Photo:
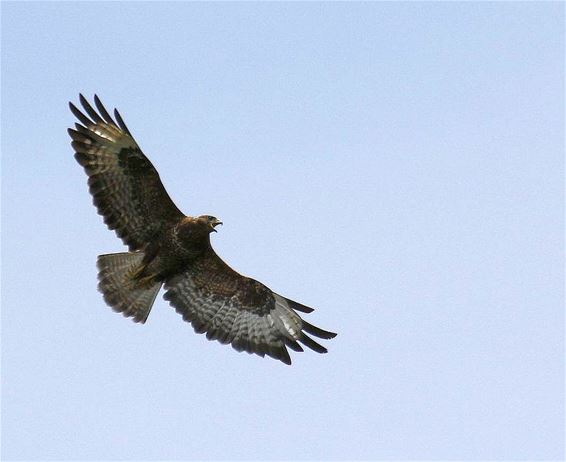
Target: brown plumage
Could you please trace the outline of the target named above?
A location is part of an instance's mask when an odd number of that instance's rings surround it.
[[[145,323],[161,285],[165,286],[165,298],[198,333],[206,333],[207,338],[231,345],[237,350],[275,358],[287,364],[292,364],[286,347],[303,352],[301,344],[319,353],[327,353],[326,349],[306,334],[325,339],[332,339],[336,334],[311,325],[300,317],[296,312],[309,313],[312,309],[274,293],[262,283],[241,275],[229,267],[212,249],[209,236],[221,222],[214,217],[206,215],[198,217],[185,216],[175,205],[165,190],[156,170],[138,146],[116,109],[112,118],[97,96],[93,97],[96,109],[80,94],[84,113],[70,102],[70,109],[79,121],[69,132],[77,161],[84,167],[93,201],[108,227],[114,230],[129,248],[129,252],[98,256],[99,288],[108,304],[115,310],[137,322]]]

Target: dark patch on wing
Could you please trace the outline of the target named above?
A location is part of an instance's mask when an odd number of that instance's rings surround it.
[[[184,320],[190,322],[197,333],[206,333],[207,339],[231,345],[238,351],[245,351],[263,356],[267,355],[288,364],[292,364],[287,347],[300,353],[303,349],[299,343],[319,353],[327,353],[326,349],[304,333],[303,330],[315,336],[326,339],[333,338],[336,334],[321,329],[303,321],[293,308],[294,303],[276,294],[259,282],[241,275],[233,270],[211,249],[190,265],[180,274],[168,278],[165,282],[166,293],[164,297],[182,315]]]

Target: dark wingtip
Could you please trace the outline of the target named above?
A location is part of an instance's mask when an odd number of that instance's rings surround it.
[[[70,112],[76,113],[74,112],[78,111],[80,112],[76,106],[70,101],[69,102],[69,109],[72,111]]]
[[[81,104],[88,115],[94,122],[99,123],[103,123],[104,121],[103,119],[98,113],[92,106],[85,97],[81,94],[79,99],[80,99]]]
[[[314,311],[314,309],[306,306],[294,301],[287,298],[286,297],[287,302],[288,302],[290,307],[294,310],[306,313],[310,313]]]
[[[285,336],[284,335],[283,340],[284,342],[288,347],[297,352],[302,352],[304,351],[302,347],[295,341]]]
[[[130,132],[126,125],[117,109],[114,109],[114,115],[117,122],[120,128],[125,132],[130,135],[132,134]]]
[[[306,334],[302,333],[301,337],[297,340],[302,343],[306,346],[314,351],[318,352],[323,354],[328,352],[328,350],[324,347],[316,342],[308,336]]]
[[[71,111],[80,122],[87,127],[93,124],[92,120],[88,119],[72,102],[69,102],[69,107]]]
[[[303,326],[303,330],[319,338],[326,339],[331,339],[335,337],[336,337],[337,333],[335,333],[328,331],[324,330],[309,323],[304,320],[302,320]]]
[[[290,356],[286,348],[284,347],[283,346],[281,353],[282,353],[280,357],[276,359],[278,359],[282,362],[287,365],[291,365],[292,363]]]
[[[110,124],[116,126],[116,124],[102,103],[100,99],[96,93],[94,96],[94,101],[97,108],[100,113],[105,121]]]

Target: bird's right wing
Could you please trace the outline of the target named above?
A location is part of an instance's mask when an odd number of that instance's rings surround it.
[[[69,129],[76,160],[83,166],[89,178],[88,183],[94,204],[110,229],[114,229],[130,250],[139,250],[167,227],[177,222],[183,215],[170,198],[163,185],[155,168],[141,150],[127,128],[116,109],[114,113],[116,121],[110,116],[96,95],[95,99],[96,111],[81,94],[80,101],[87,116],[70,102],[70,109],[80,122],[75,125],[76,129]]]
[[[184,320],[190,322],[197,333],[206,333],[208,339],[230,344],[238,351],[245,351],[263,356],[267,355],[291,365],[291,361],[286,346],[298,352],[303,350],[299,343],[319,353],[327,353],[326,349],[308,336],[306,332],[323,339],[332,339],[336,334],[321,329],[306,322],[298,315],[297,311],[307,313],[314,310],[274,293],[264,285],[233,270],[210,248],[206,253],[193,262],[181,273],[171,277],[165,281],[166,292],[164,297],[171,303],[182,316]]]

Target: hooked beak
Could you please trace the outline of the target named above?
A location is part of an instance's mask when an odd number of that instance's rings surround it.
[[[212,231],[212,232],[216,232],[218,231],[214,228],[219,225],[223,225],[223,223],[219,220],[217,219],[211,223]]]

